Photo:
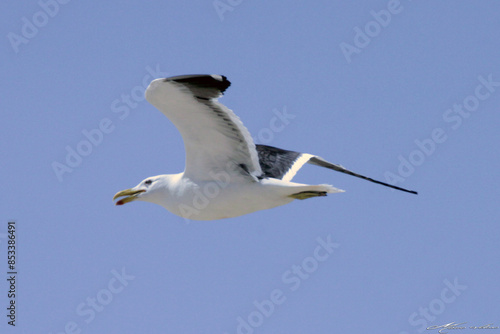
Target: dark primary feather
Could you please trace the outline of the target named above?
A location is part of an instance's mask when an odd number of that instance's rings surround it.
[[[189,89],[194,96],[201,99],[210,99],[219,97],[231,84],[229,80],[224,76],[220,76],[221,80],[219,80],[210,75],[184,75],[180,76],[177,76],[166,78],[165,81],[173,81],[182,85]]]
[[[406,189],[392,185],[379,181],[373,179],[353,172],[347,169],[340,165],[333,164],[319,157],[315,156],[308,161],[308,163],[319,166],[324,167],[340,172],[366,180],[375,183],[386,186],[391,188],[410,193],[415,194],[419,194],[415,191]]]
[[[301,153],[292,151],[289,151],[265,145],[256,145],[257,153],[258,151],[259,162],[263,173],[263,177],[271,178],[282,179],[287,172],[298,158],[300,157]]]

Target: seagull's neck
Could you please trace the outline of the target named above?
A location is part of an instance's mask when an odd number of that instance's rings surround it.
[[[169,191],[176,191],[177,189],[180,185],[182,181],[184,173],[180,173],[176,174],[169,174],[161,175],[159,181],[159,185],[163,188]]]

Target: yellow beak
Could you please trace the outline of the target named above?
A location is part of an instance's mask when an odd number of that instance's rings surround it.
[[[131,189],[127,189],[119,192],[114,195],[113,200],[114,200],[120,197],[127,196],[115,202],[115,205],[122,205],[129,202],[134,201],[140,193],[147,191],[145,190],[136,190],[132,188]]]

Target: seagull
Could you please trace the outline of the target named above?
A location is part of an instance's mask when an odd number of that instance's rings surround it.
[[[240,216],[261,210],[269,209],[290,203],[296,199],[301,200],[344,191],[327,184],[311,185],[292,182],[293,177],[305,163],[327,168],[408,193],[417,194],[417,192],[392,185],[352,172],[340,165],[331,163],[316,155],[291,151],[265,145],[256,145],[247,129],[236,114],[218,101],[231,82],[223,75],[184,75],[153,80],[145,91],[145,99],[162,112],[176,127],[182,136],[186,153],[186,163],[184,172],[173,174],[148,177],[132,188],[120,191],[114,195],[113,200],[120,198],[115,204],[120,205],[138,200],[158,204],[174,214],[189,220],[215,220]]]

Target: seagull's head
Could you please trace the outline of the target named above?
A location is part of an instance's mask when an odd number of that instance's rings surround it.
[[[152,202],[155,202],[154,198],[157,196],[160,190],[163,183],[162,180],[163,180],[162,176],[155,176],[153,177],[149,177],[142,181],[136,186],[132,188],[120,191],[114,195],[113,200],[115,200],[121,197],[114,205],[121,205],[137,200]]]

